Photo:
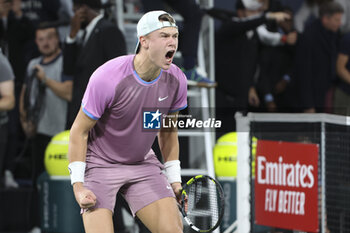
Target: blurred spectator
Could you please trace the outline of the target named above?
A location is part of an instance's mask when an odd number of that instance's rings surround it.
[[[324,3],[330,2],[334,0],[304,0],[303,4],[302,5],[299,9],[295,16],[295,27],[298,32],[301,33],[304,31],[305,25],[309,22],[311,22],[319,17],[319,7]]]
[[[62,75],[63,67],[63,61],[61,49],[59,46],[59,37],[57,29],[46,23],[41,23],[36,31],[36,42],[40,52],[41,56],[33,59],[29,62],[27,70],[27,79],[22,89],[20,100],[20,105],[21,121],[24,131],[28,137],[32,138],[32,154],[34,157],[34,162],[33,166],[34,172],[34,181],[44,170],[43,160],[45,148],[51,139],[51,137],[65,129],[67,108],[68,102],[71,100],[73,83],[71,78]],[[40,84],[44,91],[40,99],[34,99],[38,95]],[[39,101],[42,103],[39,110],[34,105]],[[35,112],[37,110],[40,112]]]
[[[35,26],[36,26],[42,22],[53,21],[57,21],[60,17],[59,13],[60,9],[60,0],[49,0],[51,1],[43,0],[22,0],[22,5],[21,3],[22,10],[24,15],[32,21]]]
[[[343,13],[343,7],[338,3],[332,2],[321,5],[319,14],[320,18],[316,20],[306,28],[299,40],[297,45],[295,78],[297,83],[297,92],[299,96],[299,105],[303,111],[311,113],[316,112],[324,112],[326,105],[326,96],[331,87],[336,75],[336,64],[338,44],[340,37],[339,29],[341,25],[341,20]]]
[[[254,79],[258,62],[259,42],[255,29],[259,26],[270,20],[282,21],[289,17],[287,14],[279,12],[272,13],[272,12],[263,13],[258,9],[262,6],[251,8],[246,8],[243,1],[238,1],[236,5],[237,12],[235,14],[225,11],[221,11],[217,9],[208,10],[207,13],[215,17],[219,18],[223,21],[222,25],[218,31],[216,37],[216,79],[218,83],[216,94],[217,117],[223,121],[223,128],[231,131],[235,129],[234,114],[235,111],[247,111],[249,105],[257,107],[260,101],[257,95],[254,83]]]
[[[278,22],[278,27],[276,32],[268,32],[266,26],[264,25],[258,27],[257,31],[262,44],[260,51],[260,69],[258,81],[258,91],[264,101],[266,109],[270,112],[283,111],[291,111],[290,107],[291,107],[287,93],[287,87],[290,82],[295,53],[295,46],[297,39],[297,32],[294,31],[292,18],[294,13],[289,9],[285,9],[285,12],[290,15],[290,19],[282,22]]]
[[[178,13],[182,16],[184,20],[182,29],[180,33],[179,42],[179,50],[181,51],[183,59],[183,66],[184,72],[188,80],[188,84],[193,85],[197,85],[207,87],[215,87],[217,83],[201,75],[196,71],[197,59],[199,37],[202,19],[204,13],[199,7],[195,0],[142,0],[144,11],[146,12],[154,10],[165,9],[162,6],[162,2],[165,2]]]
[[[265,12],[281,12],[285,9],[284,8],[280,0],[248,0],[250,1],[257,1],[261,3],[262,4],[259,10]],[[263,25],[267,28],[267,31],[273,32],[277,32],[279,27],[276,21],[272,20],[268,21]],[[262,26],[261,24],[260,28]]]
[[[257,0],[262,3],[261,10],[268,12],[277,12],[282,11],[284,7],[283,6],[281,2],[281,0]]]
[[[349,61],[350,53],[350,32],[342,38],[338,55],[336,67],[337,74],[339,78],[339,82],[335,90],[334,97],[334,113],[344,115],[350,116],[350,59]]]
[[[30,145],[32,160],[32,179],[34,190],[32,206],[35,209],[32,211],[33,225],[40,226],[39,213],[37,209],[38,195],[36,188],[36,181],[39,175],[45,171],[44,164],[44,160],[45,150],[52,137],[65,129],[68,101],[70,101],[72,93],[72,87],[73,83],[71,79],[62,75],[63,69],[63,61],[61,48],[59,46],[59,39],[58,30],[48,23],[40,23],[36,31],[36,43],[41,54],[42,55],[31,60],[28,65],[27,72],[27,77],[22,89],[20,100],[20,109],[21,121],[24,132],[30,140]]]
[[[27,62],[29,61],[27,58],[27,47],[34,37],[34,29],[29,19],[24,16],[21,7],[21,0],[0,0],[0,13],[1,17],[0,26],[0,45],[6,53],[5,53],[13,69],[15,76],[15,94],[16,104],[15,108],[8,112],[8,136],[6,148],[5,167],[6,171],[7,182],[7,186],[16,187],[19,185],[14,181],[12,174],[16,167],[15,159],[22,147],[22,144],[20,140],[23,135],[21,130],[18,105],[19,97],[25,75]]]
[[[25,58],[26,54],[25,47],[29,41],[34,38],[34,28],[32,24],[28,18],[24,16],[20,6],[21,6],[21,0],[0,0],[0,15],[2,20],[0,24],[0,45],[3,51],[8,58],[12,66],[15,73],[16,81],[15,79],[16,85],[21,86],[25,75],[26,66],[26,62]]]
[[[350,1],[348,0],[334,0],[337,2],[341,4],[344,10],[344,14],[343,14],[341,30],[343,34],[350,32]]]
[[[107,61],[115,57],[126,54],[126,45],[123,35],[116,25],[103,18],[103,15],[99,13],[101,6],[100,0],[73,0],[74,10],[75,14],[71,21],[71,27],[69,36],[66,41],[64,49],[64,73],[67,75],[72,75],[74,80],[72,100],[69,107],[68,120],[68,128],[71,126],[81,105],[81,101],[91,74],[95,71],[95,69]]]
[[[71,0],[20,0],[21,4],[21,8],[24,16],[30,20],[34,27],[36,27],[42,22],[51,22],[59,31],[63,33],[61,36],[67,35],[68,28],[67,27],[69,24],[71,16],[72,15],[68,8],[71,6]],[[27,63],[31,59],[40,55],[40,53],[33,39],[29,45],[27,45]],[[63,39],[62,37],[59,39]]]
[[[62,25],[64,22],[69,23],[69,17],[65,14],[65,10],[61,9],[59,0],[52,0],[48,1],[40,0],[0,0],[0,2],[7,2],[8,5],[6,13],[7,17],[3,17],[4,38],[2,43],[6,49],[6,53],[12,66],[16,76],[15,83],[15,94],[17,103],[15,109],[9,112],[9,127],[8,142],[6,151],[7,169],[15,170],[16,166],[14,160],[18,155],[24,146],[24,136],[20,124],[18,103],[21,90],[26,74],[26,68],[30,59],[40,55],[35,42],[35,28],[41,21],[55,21],[56,24]]]
[[[319,17],[319,6],[327,2],[333,1],[337,2],[341,4],[344,10],[341,29],[342,33],[345,33],[350,32],[350,1],[348,0],[305,0],[297,13],[295,17],[295,26],[298,32],[303,32],[305,25],[311,22]]]
[[[274,46],[281,45],[285,44],[286,42],[290,44],[291,42],[295,43],[297,34],[294,30],[293,19],[293,13],[291,9],[282,6],[279,0],[262,0],[264,4],[260,7],[265,10],[263,11],[270,12],[275,12],[282,11],[287,13],[291,18],[282,22],[270,21],[265,24],[261,25],[257,28],[257,32],[260,40],[264,45]]]
[[[0,48],[4,51],[2,52],[6,55],[8,54],[8,50],[7,41],[5,40],[5,36],[8,24],[7,22],[8,20],[8,16],[11,9],[11,1],[9,0],[0,0],[0,20],[1,18],[0,27]]]
[[[8,124],[7,126],[8,118],[6,112],[14,108],[15,104],[14,87],[14,79],[15,77],[13,71],[9,62],[0,49],[0,179],[0,186],[1,188],[2,179],[4,172],[3,170],[4,166],[4,162],[5,152],[7,140]],[[8,187],[12,185],[7,184]]]

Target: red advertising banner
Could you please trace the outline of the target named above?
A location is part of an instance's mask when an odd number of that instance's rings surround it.
[[[312,144],[294,143],[275,141],[258,140],[256,152],[255,171],[255,218],[256,224],[269,226],[287,229],[291,229],[309,232],[318,232],[319,227],[318,220],[318,145]]]

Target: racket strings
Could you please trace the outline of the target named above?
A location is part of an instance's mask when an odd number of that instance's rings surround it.
[[[193,184],[189,186],[189,190],[187,191],[188,205],[187,217],[191,220],[194,225],[200,229],[207,230],[205,229],[210,229],[215,226],[218,221],[220,217],[220,210],[221,206],[219,205],[218,200],[220,199],[219,194],[218,188],[214,182],[208,179],[199,179],[201,180],[196,180]]]

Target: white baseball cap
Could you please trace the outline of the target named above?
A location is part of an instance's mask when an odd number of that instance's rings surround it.
[[[156,30],[166,27],[177,27],[175,20],[175,18],[173,23],[169,21],[160,21],[159,18],[162,15],[166,14],[173,18],[170,14],[164,11],[160,10],[156,11],[151,11],[144,14],[138,22],[137,27],[137,33],[138,41],[136,46],[135,53],[138,53],[139,49],[139,40],[140,36],[144,36]]]

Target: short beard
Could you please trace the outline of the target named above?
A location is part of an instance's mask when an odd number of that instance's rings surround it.
[[[56,48],[56,49],[51,52],[49,52],[45,54],[43,54],[45,58],[46,57],[50,57],[55,54],[56,54],[59,49],[59,47]]]

